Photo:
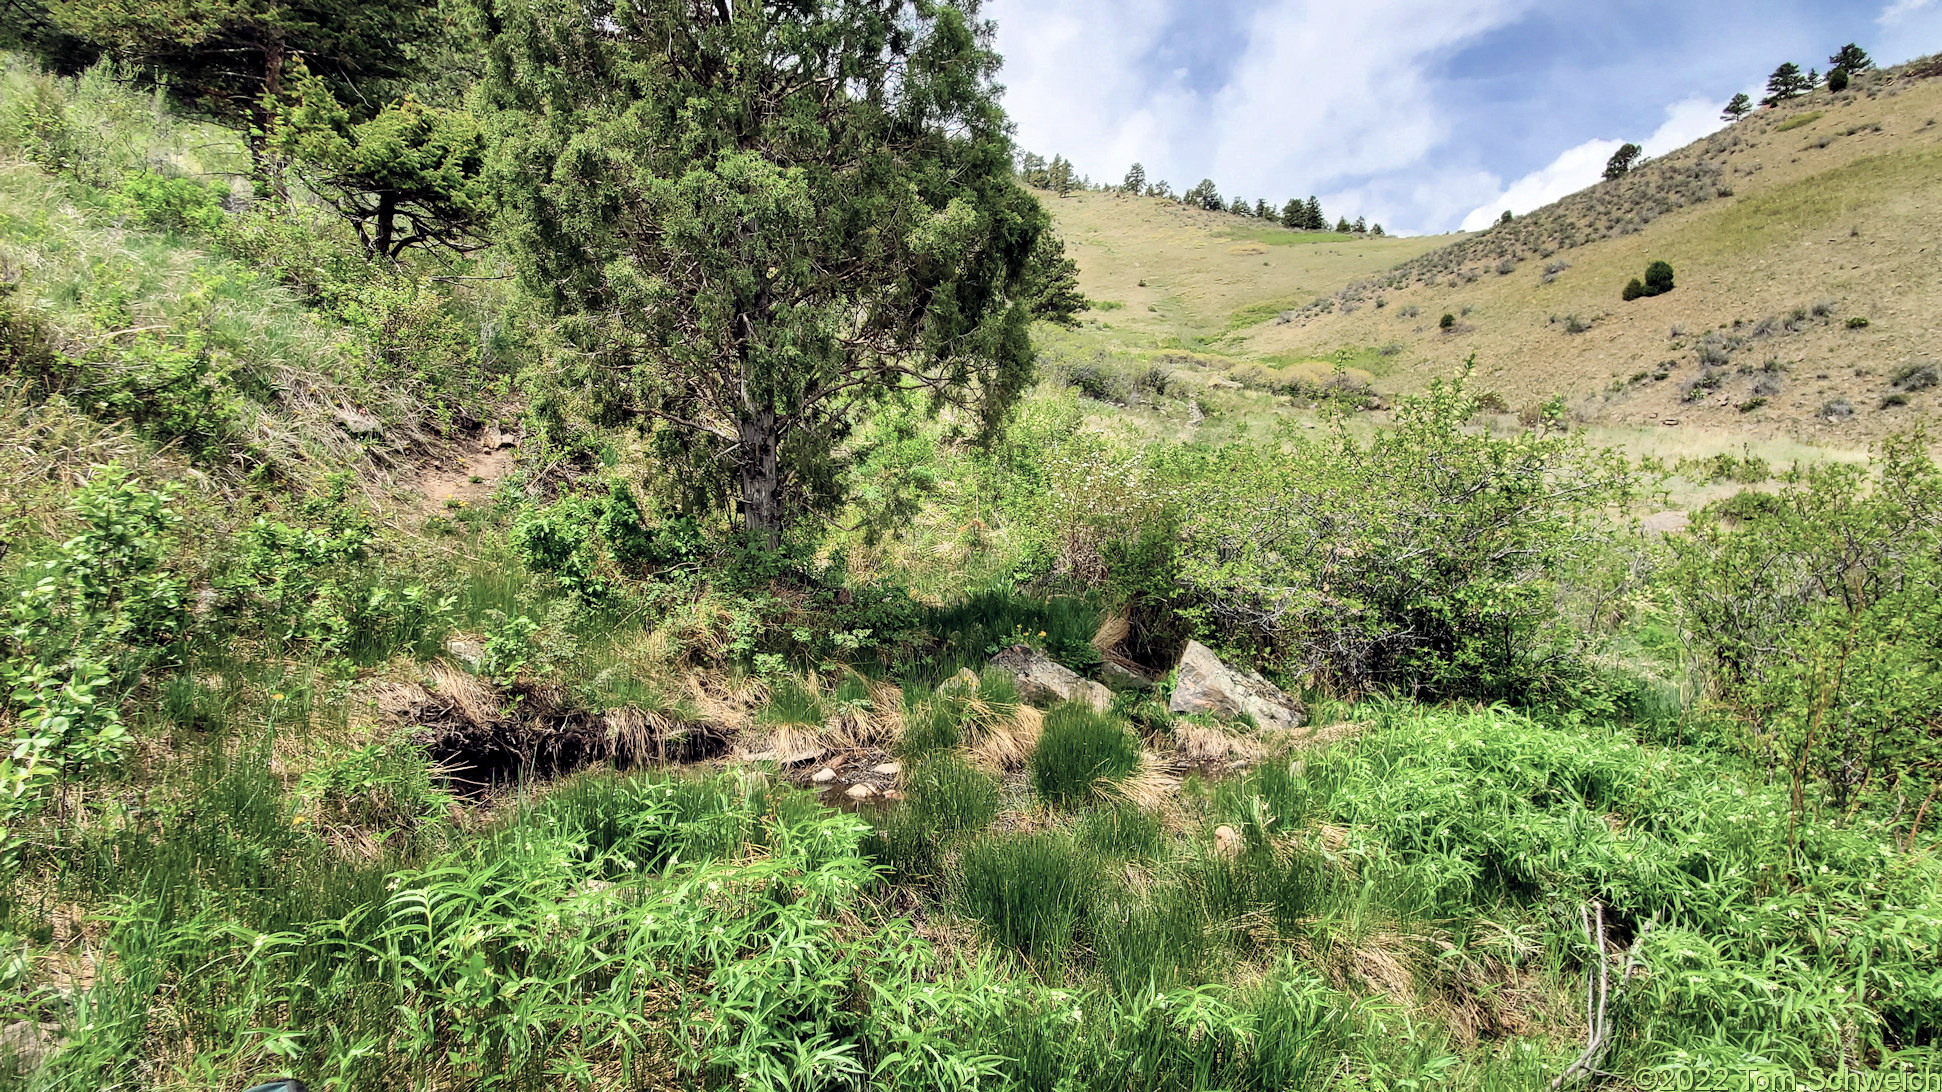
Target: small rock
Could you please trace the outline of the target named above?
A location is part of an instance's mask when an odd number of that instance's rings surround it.
[[[480,450],[487,453],[496,452],[500,447],[504,436],[496,424],[488,424],[482,432],[480,442]]]
[[[58,1037],[59,1025],[22,1020],[0,1027],[0,1052],[11,1055],[15,1065],[21,1071],[38,1069],[45,1061],[59,1050],[62,1044]]]
[[[1020,694],[1026,701],[1049,703],[1082,700],[1101,713],[1112,705],[1112,692],[1102,684],[1085,679],[1027,645],[1016,645],[1000,652],[991,662],[1013,674]]]
[[[1234,670],[1223,663],[1210,649],[1196,641],[1190,640],[1179,664],[1176,683],[1168,710],[1176,715],[1209,714],[1229,720],[1247,714],[1263,729],[1294,729],[1302,724],[1302,712],[1297,702],[1256,672]]]
[[[469,671],[475,672],[479,670],[485,655],[485,648],[482,642],[468,638],[452,637],[447,640],[444,647],[446,652],[459,661]]]
[[[845,795],[850,799],[859,801],[871,798],[877,794],[877,790],[872,785],[859,783],[851,786],[846,790]]]
[[[1680,420],[1676,418],[1667,418],[1661,420],[1660,425],[1668,427],[1679,426]]]
[[[825,784],[835,780],[837,776],[836,771],[829,767],[825,766],[814,773],[810,779],[812,783],[819,784]]]
[[[901,765],[896,762],[886,762],[872,767],[872,772],[879,775],[886,776],[897,776],[901,771]]]
[[[1100,672],[1109,688],[1144,690],[1149,689],[1154,685],[1152,680],[1140,673],[1108,660],[1102,664]]]
[[[374,416],[346,407],[340,407],[335,410],[335,417],[344,431],[352,435],[374,435],[382,432],[382,422]]]
[[[1664,534],[1685,530],[1690,524],[1690,518],[1683,512],[1674,510],[1654,514],[1643,519],[1640,525],[1642,530],[1649,534]]]
[[[1216,851],[1227,857],[1239,852],[1241,841],[1239,834],[1233,827],[1226,825],[1220,825],[1214,832]]]

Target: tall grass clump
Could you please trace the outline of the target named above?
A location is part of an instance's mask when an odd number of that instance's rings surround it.
[[[1105,879],[1097,859],[1064,833],[1040,833],[986,836],[964,846],[959,864],[959,898],[966,912],[981,923],[989,939],[1048,969],[1060,966],[1069,956],[1084,930],[1088,911]]]
[[[925,758],[907,773],[905,783],[908,806],[914,818],[933,831],[943,834],[979,829],[991,823],[999,808],[999,786],[997,780],[988,774],[973,768],[955,755],[942,754]]]
[[[1067,806],[1085,803],[1098,797],[1103,783],[1123,778],[1134,771],[1140,763],[1139,742],[1120,720],[1077,703],[1066,703],[1046,715],[1041,736],[1029,762],[1034,787],[1043,800]]]

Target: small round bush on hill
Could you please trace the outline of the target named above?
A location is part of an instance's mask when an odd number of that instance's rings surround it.
[[[1077,704],[1066,704],[1046,715],[1040,741],[1029,762],[1035,787],[1041,797],[1060,804],[1078,804],[1095,797],[1100,782],[1121,778],[1132,772],[1139,763],[1138,743],[1120,721]]]

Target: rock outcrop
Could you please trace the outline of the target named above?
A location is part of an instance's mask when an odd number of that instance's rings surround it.
[[[1102,684],[1083,678],[1029,645],[1015,645],[994,656],[992,663],[1013,675],[1021,697],[1028,702],[1052,704],[1073,700],[1084,701],[1098,711],[1104,712],[1112,705],[1112,692]]]
[[[1206,714],[1225,719],[1236,719],[1245,714],[1263,729],[1295,729],[1303,723],[1300,704],[1256,672],[1236,670],[1227,666],[1206,646],[1191,640],[1181,658],[1169,707],[1170,712],[1181,715]]]

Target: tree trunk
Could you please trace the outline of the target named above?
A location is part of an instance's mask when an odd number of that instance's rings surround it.
[[[392,251],[396,205],[395,195],[387,191],[380,195],[377,211],[375,215],[376,225],[375,257],[395,257]]]
[[[743,418],[738,424],[741,457],[739,461],[740,482],[745,526],[752,538],[760,534],[770,549],[779,547],[782,524],[782,483],[778,462],[779,434],[777,417],[773,409],[752,410],[745,406]]]

